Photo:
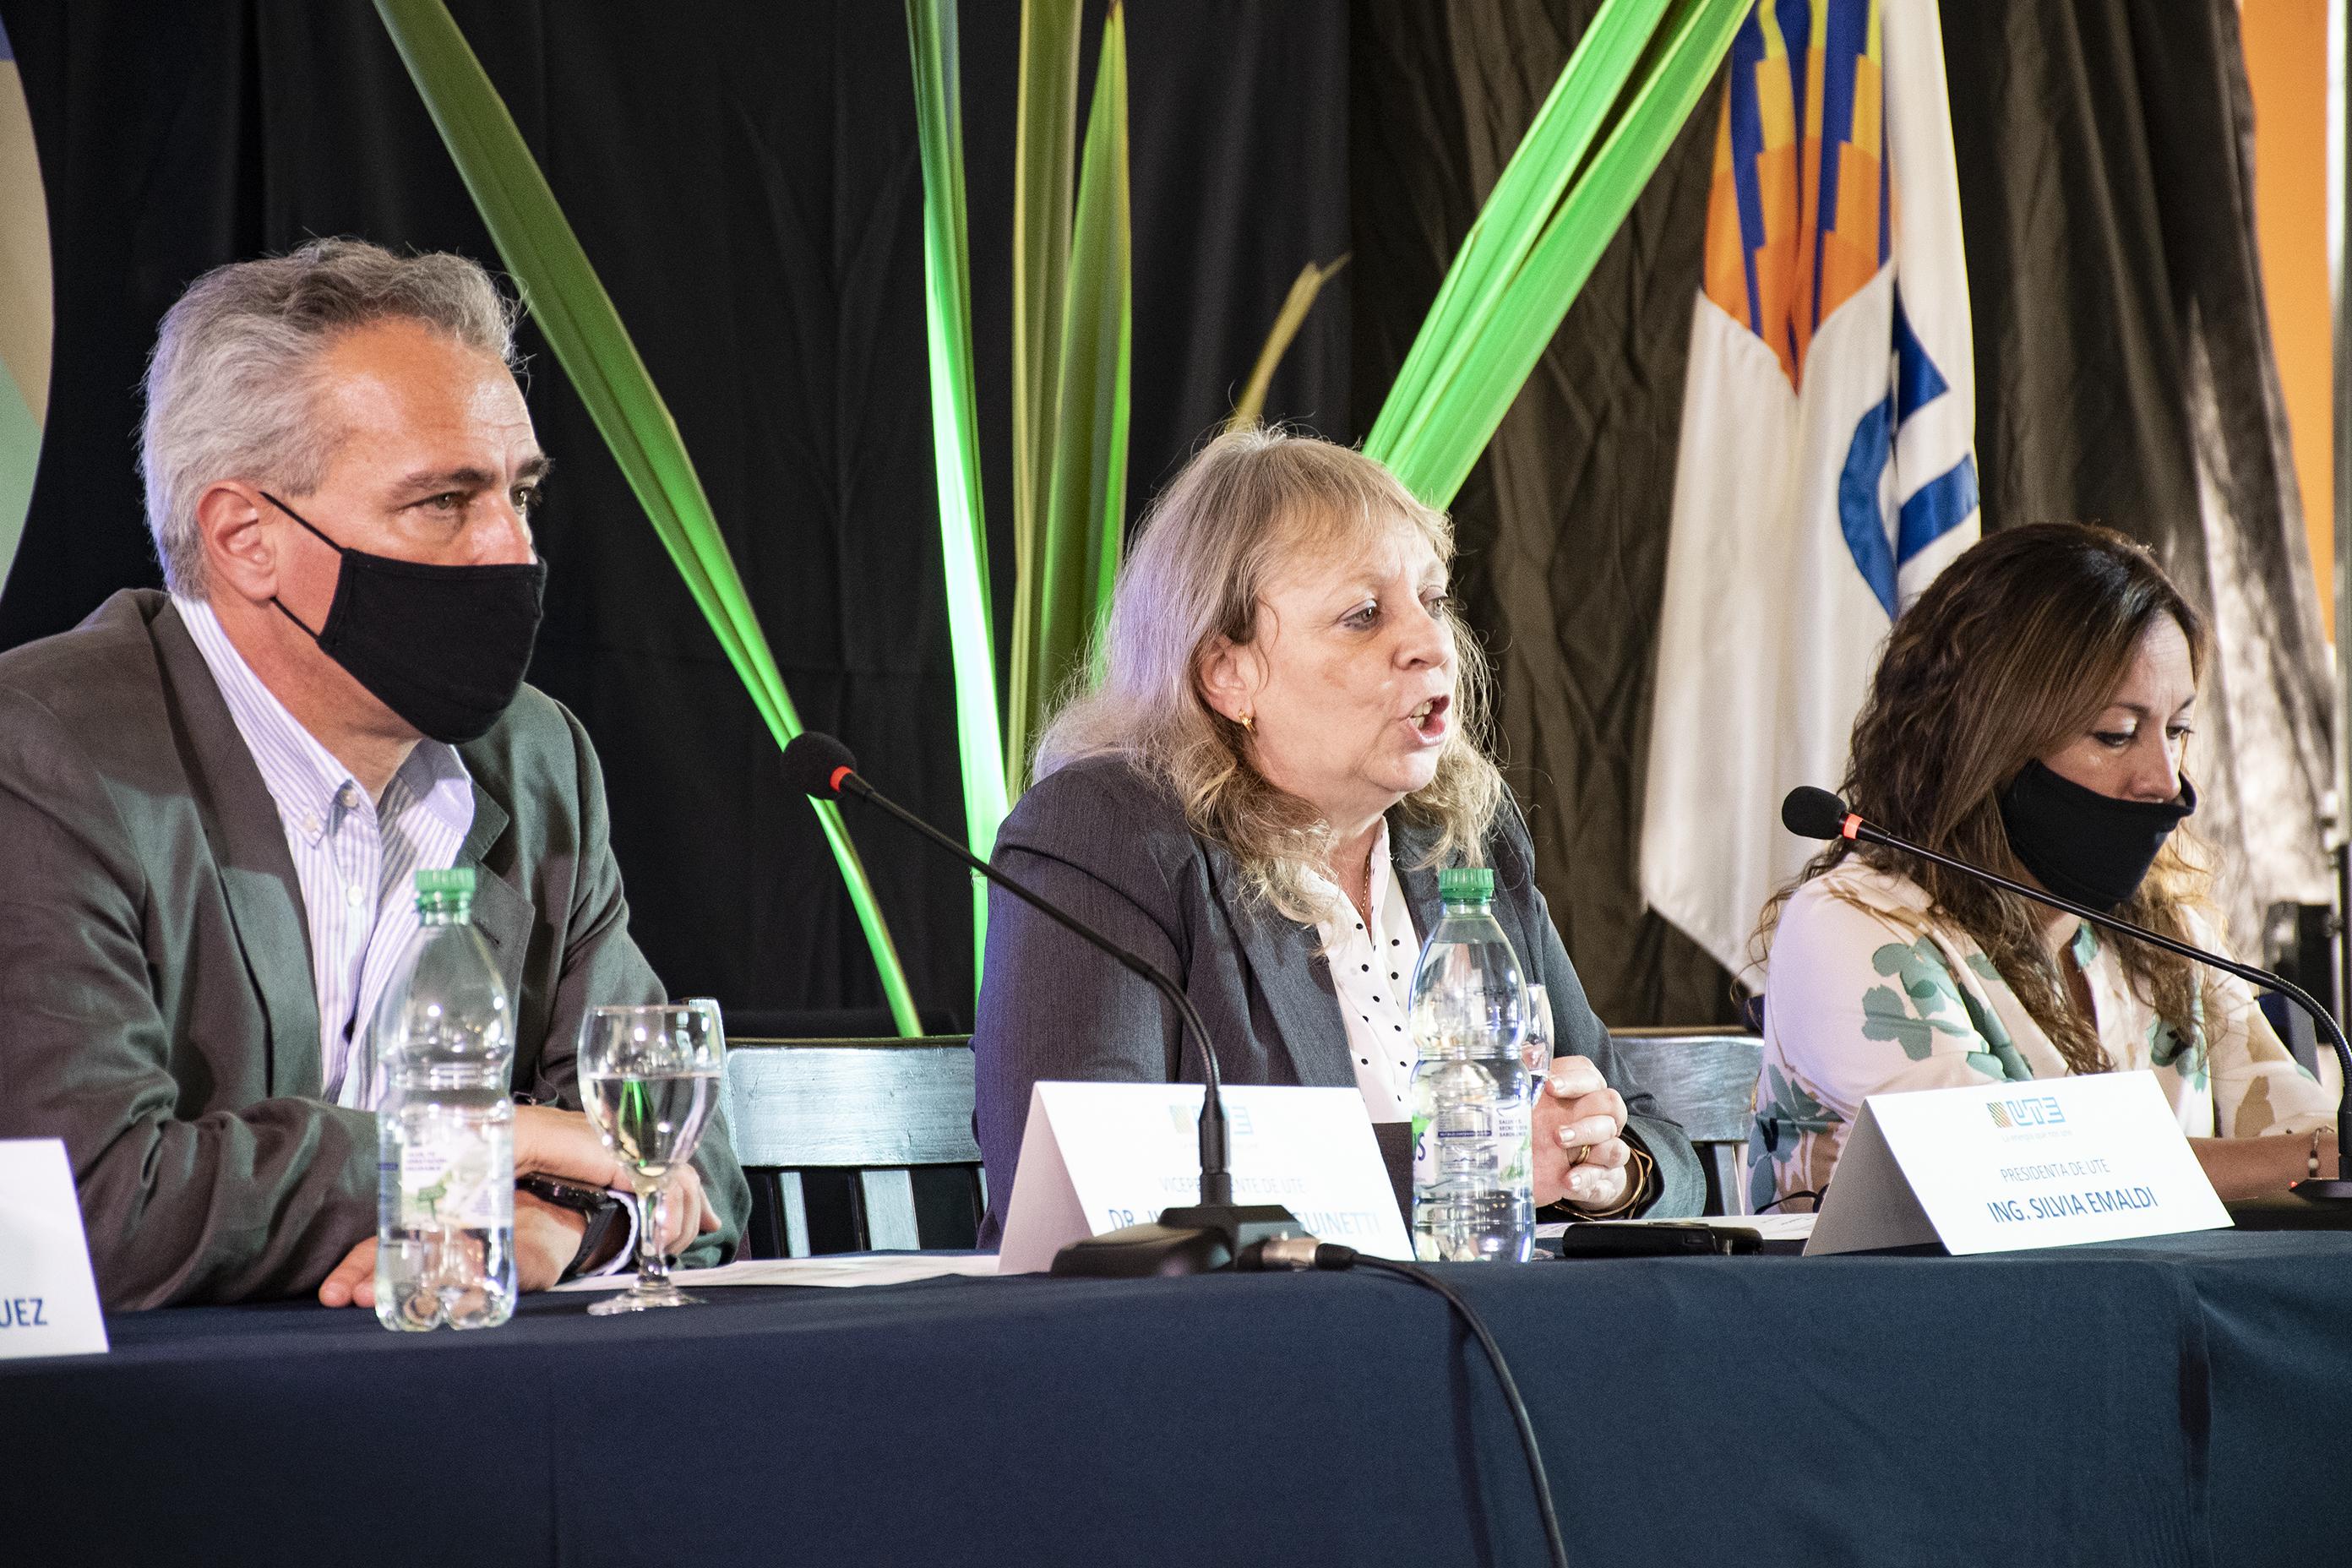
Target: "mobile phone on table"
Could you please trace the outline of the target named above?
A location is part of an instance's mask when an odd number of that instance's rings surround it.
[[[1559,1237],[1562,1258],[1681,1256],[1727,1256],[1759,1253],[1762,1240],[1758,1230],[1731,1224],[1715,1225],[1700,1221],[1633,1223],[1580,1222],[1569,1224]]]

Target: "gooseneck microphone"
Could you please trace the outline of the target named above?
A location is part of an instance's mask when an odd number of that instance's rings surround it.
[[[1362,1267],[1402,1277],[1442,1295],[1463,1319],[1486,1352],[1512,1415],[1528,1466],[1550,1563],[1567,1568],[1568,1557],[1532,1420],[1499,1345],[1475,1310],[1453,1285],[1414,1264],[1360,1255],[1353,1248],[1318,1244],[1285,1206],[1234,1205],[1219,1066],[1205,1026],[1181,988],[1153,964],[982,859],[958,841],[878,793],[856,771],[854,758],[843,742],[821,732],[804,731],[787,744],[783,753],[787,781],[817,799],[858,798],[881,810],[1149,983],[1175,1008],[1202,1058],[1204,1089],[1200,1128],[1200,1203],[1162,1211],[1156,1223],[1127,1226],[1074,1243],[1055,1256],[1054,1275],[1128,1278],[1185,1274],[1230,1268],[1251,1271],[1311,1268],[1334,1270]]]
[[[1105,1277],[1130,1277],[1190,1273],[1227,1267],[1252,1243],[1306,1235],[1296,1217],[1280,1205],[1238,1205],[1234,1203],[1220,1069],[1206,1027],[1182,989],[1153,964],[970,852],[966,846],[879,793],[857,772],[853,755],[839,740],[821,732],[804,731],[787,744],[782,756],[787,783],[818,799],[858,798],[938,846],[977,873],[1098,950],[1154,987],[1174,1008],[1199,1052],[1205,1090],[1199,1123],[1199,1203],[1163,1211],[1157,1223],[1123,1227],[1075,1244],[1057,1256],[1052,1272]]]
[[[2231,960],[1897,837],[1868,823],[1829,790],[1801,785],[1783,798],[1782,825],[1795,836],[1811,839],[1843,839],[1877,844],[1991,884],[2029,900],[2067,912],[2092,924],[2220,970],[2284,996],[2308,1014],[2333,1048],[2344,1079],[2337,1123],[2338,1175],[2335,1178],[2312,1177],[2290,1184],[2289,1190],[2303,1198],[2322,1205],[2352,1205],[2352,1047],[2336,1018],[2305,990],[2275,973]]]

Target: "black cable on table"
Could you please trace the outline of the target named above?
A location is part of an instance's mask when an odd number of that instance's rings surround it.
[[[1535,1498],[1553,1568],[1568,1568],[1569,1562],[1547,1473],[1528,1411],[1501,1349],[1477,1312],[1449,1282],[1420,1266],[1360,1253],[1348,1247],[1304,1238],[1286,1238],[1255,1244],[1237,1262],[1242,1268],[1339,1271],[1360,1268],[1394,1275],[1433,1291],[1445,1300],[1476,1339],[1490,1363],[1518,1433],[1530,1474]]]
[[[1814,1212],[1818,1213],[1822,1200],[1825,1197],[1825,1183],[1823,1190],[1800,1190],[1784,1194],[1757,1207],[1753,1213],[1761,1215],[1782,1205],[1801,1198],[1811,1199],[1814,1205]],[[1730,1216],[1728,1223],[1737,1223],[1738,1216]]]

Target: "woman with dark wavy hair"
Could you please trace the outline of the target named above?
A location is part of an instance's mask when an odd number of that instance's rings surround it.
[[[2215,1187],[2226,1199],[2279,1189],[2312,1173],[2334,1176],[2335,1086],[2315,1081],[2278,1041],[2244,983],[1892,849],[1839,839],[1765,909],[1756,942],[1767,963],[1764,1062],[1748,1153],[1751,1196],[1793,1207],[1822,1189],[1867,1095],[2120,1070],[2152,1070]],[[2219,946],[2208,856],[2181,826],[2197,804],[2183,765],[2208,639],[2203,620],[2141,546],[2105,528],[2050,523],[1997,531],[1957,559],[1895,622],[1853,734],[1843,793],[1854,811],[1895,835],[2199,946]]]

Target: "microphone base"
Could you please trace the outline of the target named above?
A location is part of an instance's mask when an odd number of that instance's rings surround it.
[[[2250,1231],[2308,1230],[2352,1231],[2352,1182],[2314,1178],[2294,1184],[2288,1190],[2227,1203],[2225,1206],[2236,1228]]]
[[[2331,1207],[2352,1205],[2352,1180],[2314,1177],[2291,1184],[2288,1190],[2297,1197],[2311,1203]]]
[[[1050,1270],[1054,1276],[1106,1279],[1171,1277],[1228,1269],[1244,1248],[1262,1240],[1306,1237],[1302,1225],[1281,1205],[1198,1205],[1164,1210],[1157,1222],[1126,1226],[1073,1243],[1057,1253]]]

